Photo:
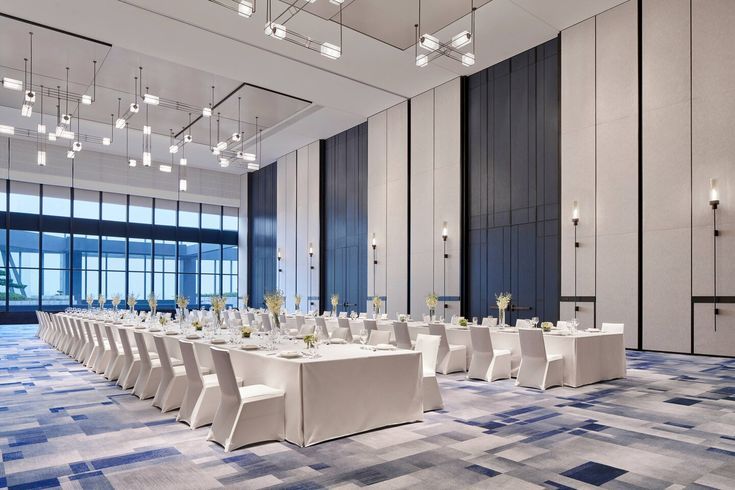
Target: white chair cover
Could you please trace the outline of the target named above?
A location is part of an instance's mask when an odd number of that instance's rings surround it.
[[[493,349],[489,328],[484,326],[470,326],[470,336],[473,349],[472,356],[468,373],[468,378],[473,379],[481,379],[487,381],[493,381],[497,379],[508,379],[511,375],[511,352],[508,350],[497,350]]]
[[[517,376],[516,385],[535,388],[543,390],[549,387],[563,385],[563,357],[559,355],[547,355],[542,331],[538,329],[519,329],[519,335],[521,355],[521,361]]]
[[[369,331],[368,344],[374,346],[381,344],[389,344],[391,332],[386,330],[379,330],[375,329]]]
[[[467,362],[466,355],[466,345],[450,345],[448,342],[445,325],[440,323],[429,324],[429,334],[439,336],[440,343],[437,361],[436,371],[445,374],[462,371],[466,371]]]
[[[403,322],[393,322],[393,328],[396,346],[401,349],[411,350],[413,347],[408,328],[407,323]]]
[[[435,369],[439,348],[440,340],[439,336],[419,334],[417,337],[415,350],[422,352],[423,376],[423,410],[427,411],[443,409],[443,402],[436,378]]]

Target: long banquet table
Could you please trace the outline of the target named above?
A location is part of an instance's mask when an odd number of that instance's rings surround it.
[[[301,446],[309,446],[320,442],[387,426],[423,420],[422,389],[422,369],[420,353],[408,350],[378,351],[363,349],[357,345],[326,345],[319,348],[320,357],[315,359],[308,358],[286,359],[264,350],[247,351],[234,344],[214,345],[204,340],[193,340],[200,364],[214,370],[210,348],[228,348],[236,376],[243,377],[245,384],[264,384],[285,391],[286,440]],[[155,350],[153,344],[153,335],[164,336],[170,357],[180,357],[179,341],[185,336],[150,332],[141,329],[151,350]],[[279,344],[277,350],[300,350],[305,345],[286,341]],[[137,330],[130,326],[118,325],[120,334]],[[258,343],[255,338],[246,343]]]

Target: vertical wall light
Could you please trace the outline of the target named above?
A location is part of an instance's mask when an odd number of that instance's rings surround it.
[[[311,295],[312,277],[312,271],[314,267],[312,263],[314,251],[313,249],[313,245],[310,241],[308,251],[309,259],[308,292],[307,291],[309,306],[310,304],[310,312],[312,308],[313,304]]]
[[[376,270],[378,262],[376,256],[376,249],[377,245],[376,238],[376,234],[372,233],[371,245],[373,254],[373,298],[376,294]]]
[[[719,314],[719,310],[717,306],[717,239],[719,235],[719,232],[717,228],[717,211],[719,204],[719,192],[717,179],[713,178],[710,181],[709,204],[712,209],[713,215],[713,293],[714,331],[717,332],[717,315]]]
[[[446,275],[447,263],[448,255],[446,249],[447,245],[448,231],[448,226],[446,221],[444,221],[442,229],[443,251],[443,300],[444,302],[443,307],[445,311],[450,306],[447,304],[446,287]]]
[[[578,201],[575,200],[573,203],[572,216],[572,221],[574,228],[574,297],[574,318],[576,319],[577,314],[578,310],[577,299],[577,250],[579,247],[579,243],[577,240],[577,228],[579,223],[579,219],[580,215]]]
[[[277,282],[277,288],[280,292],[280,283],[281,283],[280,279],[282,271],[281,264],[282,258],[281,249],[277,247],[277,260],[278,266],[277,273],[278,271]]]

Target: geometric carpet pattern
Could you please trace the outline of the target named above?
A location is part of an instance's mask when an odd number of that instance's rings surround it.
[[[280,488],[303,489],[330,488],[544,488],[555,489],[578,488],[735,488],[735,359],[728,359],[628,351],[628,378],[577,388],[553,388],[545,392],[515,387],[512,381],[483,382],[467,381],[462,374],[438,376],[446,410],[426,414],[425,421],[373,431],[304,448],[287,443],[268,443],[224,453],[220,446],[205,441],[208,428],[193,430],[175,420],[175,413],[163,414],[147,401],[141,401],[35,338],[36,326],[0,326],[0,488],[198,488]]]

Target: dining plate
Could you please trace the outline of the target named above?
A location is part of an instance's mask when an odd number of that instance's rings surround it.
[[[241,346],[241,349],[246,350],[258,350],[260,347],[258,345],[252,344],[246,344]]]
[[[159,332],[162,330],[159,328],[151,328],[150,327],[149,332]]]
[[[375,347],[376,350],[396,350],[396,346],[394,346],[390,344],[377,344]]]
[[[142,324],[140,325],[135,326],[136,329],[142,329],[146,328],[146,326]]]
[[[279,357],[287,359],[292,359],[301,357],[301,353],[297,351],[283,351],[278,354]]]
[[[199,339],[202,337],[197,334],[190,334],[186,336],[186,339],[190,340],[194,340]]]
[[[212,345],[213,344],[225,344],[226,342],[226,340],[221,338],[215,338],[210,341]]]
[[[587,331],[586,332],[596,333],[601,332],[601,330],[596,328],[589,328],[585,330]]]
[[[168,331],[167,330],[166,335],[179,335],[179,332],[173,331]]]
[[[332,339],[328,342],[331,344],[347,344],[347,341],[344,339],[338,338],[336,339]]]

